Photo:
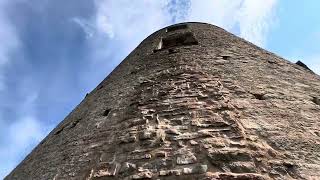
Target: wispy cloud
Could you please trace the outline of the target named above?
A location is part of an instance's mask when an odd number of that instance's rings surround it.
[[[9,173],[24,157],[36,145],[40,142],[49,131],[51,129],[51,125],[41,123],[36,117],[35,113],[35,102],[37,99],[37,93],[27,93],[25,99],[20,105],[16,107],[16,118],[13,122],[7,123],[0,115],[0,137],[1,135],[0,144],[0,177],[3,177]]]
[[[149,1],[145,0],[141,1],[117,0],[96,0],[95,3],[97,10],[95,16],[90,19],[84,19],[74,18],[75,22],[80,25],[89,37],[95,36],[92,41],[99,44],[94,49],[105,48],[104,44],[116,41],[123,44],[119,47],[127,47],[127,52],[137,45],[147,35],[164,26],[174,23],[185,21],[197,21],[211,23],[220,26],[260,46],[264,46],[266,42],[267,37],[270,30],[276,22],[276,10],[277,0],[204,0],[200,1],[196,0],[188,0],[184,1],[178,0],[154,1]],[[104,42],[99,39],[103,38]],[[105,40],[108,36],[108,41]]]
[[[5,67],[9,64],[11,59],[10,57],[14,51],[16,51],[20,44],[20,43],[19,39],[16,34],[15,28],[10,22],[5,10],[6,10],[7,1],[1,1],[0,4],[0,43],[0,92],[4,90],[6,88],[5,81],[4,73],[5,71]]]
[[[13,3],[15,3],[19,1],[2,0],[0,3],[0,74],[0,97],[1,101],[0,108],[0,178],[1,178],[8,174],[24,157],[44,136],[47,133],[36,118],[34,103],[37,98],[37,93],[30,91],[30,89],[24,89],[22,88],[18,90],[24,95],[24,99],[16,103],[14,98],[11,99],[7,96],[14,90],[10,90],[7,84],[11,80],[6,76],[8,69],[12,64],[17,63],[14,57],[21,53],[21,49],[22,43],[17,32],[17,29],[11,21],[9,16],[7,13],[7,7]],[[8,118],[8,110],[13,112],[10,116],[14,117],[14,119]],[[19,96],[16,93],[15,96]]]
[[[169,2],[163,1],[152,1],[144,0],[140,1],[120,0],[101,0],[95,2],[97,8],[97,12],[95,18],[95,24],[97,28],[98,32],[107,34],[111,38],[115,38],[119,40],[127,39],[128,42],[135,44],[142,39],[149,33],[151,33],[169,23],[171,17],[167,14],[164,13],[164,9]]]
[[[157,30],[171,23],[171,16],[166,8],[170,1],[128,0],[97,0],[93,2],[97,11],[90,18],[82,19],[80,24],[85,24],[84,32],[92,32],[92,36],[86,41],[90,44],[89,49],[90,62],[87,67],[92,70],[87,72],[91,74],[84,75],[83,80],[89,84],[93,83],[92,82],[91,78],[96,77],[105,77],[106,73],[110,73],[123,59],[127,55],[148,35]],[[77,16],[73,18],[79,19]]]
[[[274,24],[276,20],[275,11],[277,3],[277,0],[201,0],[203,1],[195,0],[191,0],[191,10],[189,20],[200,21],[212,23],[222,27],[230,31],[239,35],[247,40],[252,42],[260,46],[265,46],[267,36],[270,29]]]
[[[2,132],[1,135],[3,136],[1,141],[0,152],[0,163],[1,161],[0,170],[0,177],[3,177],[7,175],[25,156],[28,153],[41,141],[48,132],[49,131],[44,131],[40,124],[38,120],[31,116],[30,117],[26,116],[27,117],[22,117],[13,123],[4,126],[7,128],[1,128]]]
[[[93,25],[89,22],[87,22],[89,21],[82,18],[77,17],[73,17],[71,20],[71,22],[73,22],[79,25],[82,29],[86,35],[86,38],[90,38],[96,33],[95,31],[95,27],[93,27]]]

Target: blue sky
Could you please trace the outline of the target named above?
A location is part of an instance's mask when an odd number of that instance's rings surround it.
[[[292,0],[159,0],[96,0],[92,1],[80,0],[0,0],[0,148],[0,179],[7,174],[84,98],[85,94],[97,86],[121,61],[131,51],[148,35],[161,27],[183,21],[201,21],[217,25],[260,46],[294,62],[301,60],[320,75],[320,16],[319,12],[320,4],[319,0],[308,0],[304,1]]]

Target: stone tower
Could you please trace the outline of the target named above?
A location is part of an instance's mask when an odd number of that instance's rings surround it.
[[[213,25],[201,23],[184,23],[174,25],[160,30],[147,37],[133,52],[66,117],[5,179],[13,179],[182,179],[316,179],[320,177],[320,77],[305,67],[287,61]]]

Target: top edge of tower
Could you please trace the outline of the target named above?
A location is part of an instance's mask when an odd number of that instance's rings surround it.
[[[175,38],[174,39],[181,37],[186,38],[190,35],[197,41],[197,45],[204,45],[204,44],[208,45],[214,42],[220,42],[224,44],[231,40],[232,41],[236,39],[249,44],[255,45],[251,43],[224,29],[218,26],[209,23],[201,22],[194,22],[182,22],[174,24],[169,25],[161,28],[155,31],[142,40],[131,53],[138,49],[142,49],[146,50],[142,53],[150,52],[154,50],[162,49],[158,47],[160,41],[170,38],[169,39]]]
[[[168,25],[163,27],[151,34],[150,33],[150,37],[151,35],[163,30],[167,30],[166,29],[174,26],[185,25],[202,26],[200,25],[208,26],[213,28],[217,28],[219,29],[226,30],[216,25],[209,23],[203,22],[191,21],[187,21],[185,22],[181,22],[173,24]]]
[[[154,54],[158,50],[165,50],[188,47],[186,49],[190,50],[190,45],[195,45],[202,49],[202,52],[212,49],[216,49],[225,50],[230,49],[231,46],[245,48],[253,49],[264,52],[264,53],[271,54],[280,58],[282,58],[273,53],[268,51],[261,47],[234,34],[223,28],[213,24],[202,22],[197,22],[192,21],[188,22],[182,22],[165,26],[155,31],[142,40],[125,59],[127,59],[131,54],[135,54],[138,50],[138,55],[150,55]],[[179,39],[188,39],[191,37],[195,42],[195,44],[191,43],[180,45],[170,46],[171,44],[170,43]],[[164,42],[168,42],[170,45],[165,47],[166,48],[160,47]]]
[[[141,43],[141,44],[146,40],[154,36],[154,35],[167,30],[168,28],[181,25],[194,26],[204,26],[211,27],[213,29],[217,29],[222,30],[228,32],[228,31],[223,28],[220,27],[216,25],[204,22],[190,21],[185,21],[187,22],[182,22],[168,25],[161,28],[148,35]]]

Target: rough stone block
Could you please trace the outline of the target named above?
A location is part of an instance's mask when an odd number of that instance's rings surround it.
[[[186,152],[185,154],[181,154],[177,156],[176,164],[177,163],[179,165],[183,165],[195,163],[197,160],[196,156],[191,152]]]

